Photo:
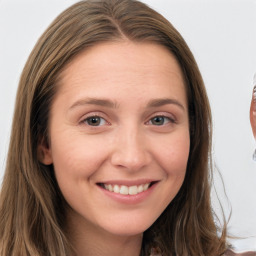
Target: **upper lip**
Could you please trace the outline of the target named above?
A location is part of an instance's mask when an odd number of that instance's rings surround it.
[[[110,180],[99,182],[97,183],[100,184],[112,184],[117,185],[134,186],[134,185],[137,186],[143,184],[145,184],[159,181],[160,180],[152,179],[141,179],[139,180]]]

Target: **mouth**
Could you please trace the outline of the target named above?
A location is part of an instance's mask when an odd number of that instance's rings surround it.
[[[136,185],[132,185],[130,186],[115,184],[97,183],[97,185],[110,192],[123,195],[136,195],[146,191],[158,181],[154,181],[154,182],[147,183]]]

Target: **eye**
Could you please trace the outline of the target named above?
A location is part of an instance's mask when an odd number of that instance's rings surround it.
[[[90,116],[92,117],[87,117],[87,118],[83,120],[83,124],[84,123],[90,126],[101,126],[106,124],[107,123],[105,119],[101,117],[97,116]]]
[[[171,118],[164,116],[157,116],[153,117],[151,120],[150,118],[149,124],[153,125],[160,126],[167,124],[171,122],[174,123],[174,119],[173,121]]]

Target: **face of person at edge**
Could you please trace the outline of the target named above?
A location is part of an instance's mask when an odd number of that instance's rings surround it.
[[[181,70],[176,60],[167,49],[161,46],[149,43],[115,42],[99,44],[79,54],[62,72],[57,93],[54,99],[50,112],[49,133],[50,137],[49,146],[43,146],[44,156],[42,162],[46,164],[53,163],[57,181],[61,191],[69,206],[67,214],[76,229],[83,228],[94,230],[103,231],[116,236],[132,236],[143,233],[146,229],[150,227],[176,195],[182,185],[185,175],[190,146],[187,102],[184,82]],[[116,192],[111,192],[111,187],[115,188]]]

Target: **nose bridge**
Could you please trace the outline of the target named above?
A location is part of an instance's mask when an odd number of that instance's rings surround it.
[[[142,129],[136,125],[130,125],[132,124],[126,126],[120,127],[117,135],[115,141],[114,150],[112,156],[112,164],[117,166],[121,166],[131,171],[135,171],[141,169],[149,163],[150,157],[147,147],[146,142],[145,135]]]

